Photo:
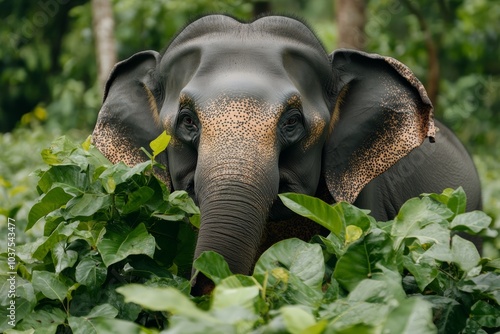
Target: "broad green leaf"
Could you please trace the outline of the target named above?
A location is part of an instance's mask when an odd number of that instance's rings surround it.
[[[195,215],[199,215],[200,213],[199,209],[195,204],[193,200],[186,191],[173,191],[168,197],[168,201],[171,205],[176,207],[189,214]]]
[[[57,186],[61,188],[70,195],[75,196],[80,195],[88,184],[88,176],[82,171],[80,167],[72,165],[65,166],[52,166],[49,170],[45,171],[38,182],[38,186],[42,192],[46,193],[50,191],[51,188]]]
[[[268,271],[278,267],[283,267],[287,269],[307,285],[315,289],[320,289],[325,271],[325,267],[324,260],[321,248],[318,244],[309,244],[299,239],[294,238],[281,241],[273,245],[261,255],[255,266],[254,275],[264,274]]]
[[[387,281],[370,279],[364,279],[350,292],[347,298],[348,301],[357,302],[364,302],[386,304],[395,299],[393,294],[390,291],[394,288],[389,285]]]
[[[124,320],[101,317],[94,318],[90,320],[80,317],[69,317],[68,322],[74,333],[91,334],[99,334],[103,333],[110,334],[158,334],[157,330],[145,328],[133,322]],[[73,328],[77,328],[76,332]]]
[[[150,143],[150,148],[152,149],[153,153],[153,159],[159,154],[165,150],[166,149],[171,138],[171,136],[167,135],[166,131],[163,131],[159,136],[152,141]]]
[[[419,231],[427,225],[433,223],[440,223],[451,217],[453,213],[443,205],[432,201],[430,198],[425,197],[423,198],[414,198],[409,200],[403,205],[394,221],[392,228],[391,235],[396,237],[394,244],[394,249],[399,249],[406,238],[412,238],[418,235]]]
[[[77,217],[90,217],[100,210],[104,210],[111,206],[112,203],[111,196],[107,194],[102,194],[84,193],[82,196],[76,197],[72,199],[68,202],[63,214],[64,214],[65,219],[71,219]]]
[[[49,306],[31,313],[25,317],[21,321],[16,328],[20,330],[34,329],[37,331],[34,333],[56,333],[56,328],[60,325],[64,324],[66,317],[66,315],[64,311],[58,308],[54,308]]]
[[[245,309],[253,312],[255,308],[254,304],[256,300],[259,295],[259,288],[256,286],[251,286],[234,288],[230,288],[226,286],[216,286],[213,292],[211,310],[220,310],[228,308],[237,307],[241,307]]]
[[[484,296],[491,299],[499,305],[500,305],[500,273],[494,272],[490,272],[465,280],[459,287],[459,289],[466,292]]]
[[[487,228],[492,223],[492,218],[485,213],[481,211],[474,211],[465,213],[456,216],[451,223],[450,228],[454,230],[465,231],[469,231],[476,234]]]
[[[147,309],[155,311],[167,311],[175,315],[182,315],[192,319],[197,319],[211,322],[215,321],[213,317],[204,311],[200,310],[189,298],[174,288],[159,288],[149,287],[138,284],[128,284],[117,289],[117,292],[125,296],[125,301],[135,303]]]
[[[414,277],[421,292],[436,278],[439,272],[439,266],[437,262],[433,259],[427,256],[420,256],[415,260],[409,255],[403,257],[403,265]]]
[[[236,288],[245,287],[258,286],[259,284],[254,277],[238,274],[234,275],[232,275],[224,279],[219,282],[218,286],[229,288]]]
[[[87,256],[82,259],[76,267],[75,272],[75,278],[77,282],[90,288],[97,288],[101,286],[104,282],[106,278],[107,274],[107,269],[102,262],[98,259],[93,257]]]
[[[138,210],[142,206],[149,201],[154,194],[154,190],[146,186],[144,186],[129,194],[128,199],[125,205],[122,209],[123,214],[127,214]]]
[[[112,318],[116,317],[118,313],[117,309],[112,306],[109,304],[102,304],[94,307],[89,313],[86,317],[87,318],[94,318],[99,317]]]
[[[345,226],[339,216],[337,211],[330,205],[320,199],[302,194],[288,193],[283,194],[279,194],[279,196],[284,205],[296,213],[304,217],[311,219],[337,235],[343,237]]]
[[[105,227],[104,229],[105,224],[104,222],[96,221],[84,221],[80,222],[77,228],[74,233],[74,235],[79,237],[85,240],[91,247],[95,249],[97,247],[97,243],[105,232]]]
[[[144,254],[153,257],[155,250],[155,240],[153,236],[148,233],[145,226],[142,222],[132,231],[128,226],[116,224],[108,224],[106,228],[107,230],[102,239],[97,246],[103,261],[106,266],[107,267],[126,258],[128,256],[134,254]]]
[[[316,321],[313,315],[299,306],[291,305],[282,307],[279,311],[283,317],[286,329],[289,333],[294,334],[310,333],[307,329],[315,325]]]
[[[195,269],[201,272],[210,279],[217,285],[222,279],[232,275],[228,265],[224,258],[219,254],[215,252],[211,251],[205,251],[194,261],[193,266]]]
[[[331,333],[344,332],[341,330],[347,330],[360,324],[374,326],[381,326],[392,308],[387,304],[372,303],[359,301],[348,301],[344,299],[341,299],[327,305],[323,305],[320,314],[321,318],[329,320],[326,332]],[[353,334],[359,332],[352,332]]]
[[[67,297],[67,293],[70,288],[72,284],[68,282],[63,280],[55,274],[47,271],[33,271],[32,284],[35,291],[40,291],[46,297],[50,299],[62,301]]]
[[[462,238],[456,234],[452,239],[452,243],[451,250],[452,254],[453,262],[457,264],[464,272],[468,272],[479,264],[480,256],[475,245],[471,242]]]
[[[374,229],[363,238],[358,240],[349,246],[345,253],[339,259],[333,273],[333,277],[339,282],[341,286],[350,291],[354,289],[358,283],[367,278],[370,278],[376,272],[380,270],[375,266],[379,261],[395,267],[397,264],[394,259],[395,253],[392,248],[392,241],[386,233],[379,229]]]
[[[320,306],[323,296],[322,290],[319,289],[306,283],[300,278],[286,269],[277,267],[268,276],[269,280],[266,284],[267,289],[265,294],[274,295],[273,306],[278,307],[286,305],[301,305],[307,308],[316,309]]]
[[[411,297],[403,301],[390,313],[384,325],[383,332],[403,334],[433,334],[437,333],[437,329],[433,323],[433,316],[431,306],[429,303],[417,297]]]
[[[466,206],[466,195],[464,189],[460,187],[456,189],[447,188],[440,194],[423,194],[422,196],[429,197],[441,203],[445,204],[448,208],[453,214],[450,218],[454,217],[465,212]]]
[[[70,316],[68,319],[68,323],[72,330],[73,334],[84,334],[93,333],[98,334],[100,333],[95,326],[94,321],[97,318],[114,318],[118,315],[118,310],[109,304],[102,304],[94,307],[90,312],[90,313],[83,317],[78,317]]]
[[[68,194],[60,187],[57,187],[52,189],[43,196],[31,209],[28,215],[28,224],[26,230],[31,229],[36,222],[41,218],[53,211],[59,209],[65,205],[72,197],[72,196]]]
[[[484,327],[491,328],[500,327],[500,305],[492,305],[484,301],[480,300],[473,305],[471,309],[471,318],[479,324]]]
[[[76,262],[78,258],[78,254],[76,251],[65,248],[67,244],[66,241],[61,241],[56,244],[52,249],[52,259],[55,266],[55,270],[56,274],[58,274],[68,267],[72,267]]]
[[[58,227],[52,232],[48,238],[43,241],[40,245],[32,254],[33,258],[35,258],[39,260],[43,260],[50,250],[51,251],[60,241],[66,241],[74,232],[79,222],[68,223],[64,222],[59,223]]]
[[[437,295],[425,295],[421,297],[426,301],[432,304],[434,319],[433,321],[437,328],[439,333],[461,333],[462,329],[465,327],[468,314],[467,310],[457,301],[451,298]]]

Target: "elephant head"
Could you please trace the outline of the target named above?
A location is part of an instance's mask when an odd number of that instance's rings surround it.
[[[227,16],[214,15],[204,17],[190,24],[175,37],[163,54],[152,51],[141,52],[116,65],[106,85],[104,101],[93,135],[94,144],[113,162],[124,161],[131,164],[147,159],[140,150],[164,130],[173,137],[167,151],[160,159],[168,168],[160,173],[171,189],[188,191],[201,208],[201,223],[195,256],[206,250],[214,250],[224,256],[233,272],[247,274],[252,270],[267,222],[286,218],[289,213],[278,203],[277,193],[294,192],[315,195],[321,182],[325,182],[334,200],[353,202],[364,186],[434,134],[432,107],[423,87],[408,68],[394,59],[350,50],[340,50],[328,55],[316,37],[303,23],[291,18],[275,16],[264,17],[251,23],[241,23]]]

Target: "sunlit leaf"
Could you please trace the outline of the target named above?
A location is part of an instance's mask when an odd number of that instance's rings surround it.
[[[159,154],[164,151],[167,147],[171,138],[171,136],[167,135],[166,131],[163,131],[159,136],[152,141],[150,142],[150,146],[153,151],[153,159]]]

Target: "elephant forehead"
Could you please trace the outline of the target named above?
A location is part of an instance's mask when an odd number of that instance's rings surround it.
[[[228,144],[237,142],[238,147],[255,146],[274,147],[276,142],[276,131],[277,123],[283,110],[283,106],[278,104],[274,105],[264,101],[251,97],[240,97],[236,98],[228,96],[222,96],[210,101],[198,111],[198,116],[200,120],[202,128],[202,137],[205,143],[221,143]]]

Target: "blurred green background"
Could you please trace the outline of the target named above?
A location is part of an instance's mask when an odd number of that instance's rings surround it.
[[[0,163],[0,229],[5,228],[7,217],[16,219],[19,231],[24,230],[27,214],[36,197],[36,179],[29,174],[43,165],[39,153],[55,138],[63,134],[82,141],[91,133],[102,100],[102,89],[97,79],[98,72],[91,0],[0,0]],[[484,210],[494,218],[496,229],[500,227],[500,0],[357,0],[364,8],[364,50],[393,57],[408,65],[431,92],[437,116],[454,130],[473,155],[482,179]],[[240,19],[249,20],[259,13],[270,10],[275,13],[288,14],[306,20],[317,34],[329,52],[337,48],[340,39],[337,18],[342,0],[279,0],[267,1],[235,0],[164,0],[158,1],[110,0],[113,12],[116,53],[119,60],[145,49],[162,50],[175,33],[192,19],[207,13],[227,13]],[[497,238],[486,243],[485,256],[498,256],[500,242]],[[30,234],[18,233],[18,244],[37,235],[37,230]]]

